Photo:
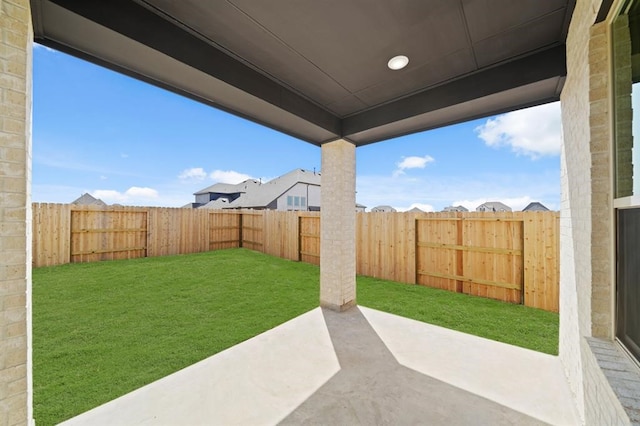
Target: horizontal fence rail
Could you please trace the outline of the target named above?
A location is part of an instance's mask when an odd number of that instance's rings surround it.
[[[516,303],[551,311],[558,311],[559,266],[558,261],[558,214],[554,212],[467,212],[447,212],[443,213],[358,213],[356,225],[356,268],[358,274],[413,284],[417,284]],[[243,247],[290,260],[320,264],[320,217],[318,212],[241,211],[196,209],[108,206],[85,206],[35,203],[33,207],[33,267],[70,263],[194,253],[236,247]]]
[[[496,217],[489,218],[476,215],[472,217],[438,218],[416,218],[416,238],[417,252],[416,257],[417,283],[443,289],[494,298],[515,303],[522,303],[523,281],[523,223],[520,219]]]

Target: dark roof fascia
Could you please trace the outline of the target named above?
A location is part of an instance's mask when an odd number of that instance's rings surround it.
[[[561,88],[561,83],[555,93],[541,92],[539,98],[527,103],[503,105],[490,111],[484,110],[469,111],[464,117],[453,117],[433,123],[424,122],[424,127],[404,127],[398,122],[486,96],[499,94],[503,91],[533,83],[552,77],[563,79],[566,74],[566,48],[564,44],[553,45],[546,49],[440,85],[342,119],[277,80],[267,77],[210,43],[168,20],[143,5],[131,0],[111,0],[107,2],[75,0],[45,0],[141,43],[214,78],[268,103],[273,110],[285,111],[307,122],[306,127],[288,127],[286,122],[243,113],[198,95],[130,69],[122,67],[95,56],[99,53],[77,50],[48,37],[44,29],[40,11],[43,0],[31,0],[35,40],[40,43],[233,114],[318,146],[341,138],[359,146],[422,131],[558,100]],[[371,132],[365,136],[358,133],[394,124],[399,124],[392,134]],[[304,134],[310,127],[326,130],[328,134],[317,137],[311,132]],[[576,2],[569,0],[565,21],[569,20]],[[604,0],[601,11],[608,2],[607,11],[612,0]]]
[[[53,3],[158,51],[280,108],[298,116],[328,131],[339,135],[341,126],[339,118],[301,95],[258,72],[198,37],[189,33],[141,5],[129,0],[90,1],[78,0],[49,0]]]
[[[133,71],[129,68],[121,67],[113,63],[89,54],[80,50],[73,49],[66,45],[42,36],[34,36],[34,41],[39,44],[87,61],[127,76],[147,83],[176,94],[236,116],[283,133],[316,146],[339,139],[339,136],[323,141],[318,141],[310,138],[303,134],[295,132],[290,129],[271,122],[262,121],[256,117],[242,113],[234,109],[232,109],[204,97],[201,97],[193,93]]]

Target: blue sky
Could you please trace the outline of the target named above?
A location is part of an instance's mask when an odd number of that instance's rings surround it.
[[[53,50],[37,45],[34,49],[33,168],[33,202],[69,203],[87,191],[108,203],[178,207],[193,201],[193,192],[217,182],[235,183],[251,177],[268,180],[296,168],[320,170],[321,158],[320,148],[281,133]],[[519,211],[531,201],[539,201],[556,210],[560,202],[560,109],[557,103],[407,136],[357,148],[357,201],[369,207],[387,204],[402,210],[417,206],[425,210],[438,211],[449,205],[460,204],[472,209],[484,201],[502,201]]]

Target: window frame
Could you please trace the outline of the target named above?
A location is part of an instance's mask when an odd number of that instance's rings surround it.
[[[616,340],[636,363],[640,362],[640,321],[635,313],[640,305],[640,278],[636,278],[634,269],[640,264],[640,243],[635,241],[640,241],[640,193],[634,194],[634,180],[640,180],[640,166],[634,171],[633,152],[635,143],[636,149],[640,149],[640,134],[633,135],[633,122],[640,119],[640,111],[633,112],[629,123],[628,118],[627,107],[633,111],[633,59],[620,56],[619,51],[633,52],[633,45],[629,50],[619,49],[618,43],[625,44],[626,40],[616,40],[617,20],[623,15],[628,13],[632,7],[639,7],[640,0],[625,0],[609,24],[611,32],[611,67],[613,126],[612,162],[614,232],[615,286],[614,334]],[[619,80],[622,78],[631,78],[631,87],[628,93],[628,80]],[[627,140],[629,127],[631,127],[631,139]],[[631,69],[630,74],[625,74],[624,68]],[[626,160],[620,164],[621,153]],[[634,317],[629,317],[630,306]],[[631,32],[629,28],[629,42],[631,45]],[[635,340],[630,332],[636,335]]]

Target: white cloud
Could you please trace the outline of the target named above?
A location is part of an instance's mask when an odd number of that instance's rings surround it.
[[[68,185],[44,184],[33,184],[32,189],[32,201],[39,203],[70,203],[88,191],[85,188]]]
[[[558,209],[560,201],[560,183],[559,170],[549,170],[543,172],[514,174],[510,173],[473,174],[467,175],[418,177],[410,179],[406,176],[397,177],[376,175],[357,176],[357,202],[366,205],[369,209],[378,205],[390,205],[400,210],[410,209],[414,206],[426,205],[433,206],[435,211],[440,211],[448,206],[461,204],[472,210],[485,201],[501,201],[516,210],[524,208],[531,201],[539,201],[552,210]]]
[[[230,170],[226,171],[220,170],[215,170],[210,173],[210,178],[216,182],[223,183],[235,184],[240,183],[248,179],[252,179],[252,177],[246,174]]]
[[[100,180],[107,180],[108,178],[107,176],[103,175],[101,175],[100,178]]]
[[[533,159],[547,155],[559,155],[562,141],[560,102],[556,102],[526,109],[510,112],[487,120],[486,124],[476,127],[475,132],[488,146],[496,148],[509,145],[513,151],[520,155],[527,155]]]
[[[147,187],[138,187],[132,186],[123,193],[116,190],[96,190],[91,192],[91,195],[104,201],[109,204],[114,203],[134,205],[137,204],[142,204],[151,200],[155,200],[160,196],[157,190]]]
[[[408,211],[414,208],[418,208],[424,212],[433,212],[436,210],[435,209],[432,205],[423,203],[413,203],[408,207],[394,207],[397,211],[402,212]]]
[[[125,153],[122,153],[120,154],[121,158],[128,158],[129,156],[129,155]]]
[[[207,173],[206,173],[203,168],[191,168],[183,170],[178,176],[179,179],[184,182],[196,182],[203,181],[207,177]]]
[[[397,169],[394,171],[393,176],[396,177],[404,174],[404,170],[409,169],[413,169],[418,168],[422,169],[426,167],[427,164],[435,161],[434,158],[428,155],[423,156],[425,157],[411,156],[407,157],[403,157],[402,161],[396,163]]]
[[[125,200],[125,195],[115,190],[96,190],[92,192],[91,191],[91,195],[104,201],[108,203],[115,202],[119,203]]]
[[[145,189],[140,187],[121,192],[116,190],[106,189],[92,190],[84,186],[46,185],[34,184],[32,188],[33,193],[32,197],[33,202],[44,203],[69,203],[85,193],[89,193],[94,196],[101,199],[109,204],[117,203],[127,205],[166,207],[180,207],[194,201],[193,194],[189,191],[185,191],[185,186],[169,184],[153,189],[149,188]]]
[[[399,163],[397,163],[397,167],[400,169],[425,168],[426,164],[435,161],[432,156],[426,155],[423,157],[411,156],[407,157],[403,157],[403,160]]]
[[[150,198],[158,198],[158,191],[154,189],[147,187],[134,187],[129,188],[124,194],[131,197]]]
[[[475,211],[478,206],[486,202],[494,201],[498,201],[512,208],[513,211],[519,211],[523,210],[526,206],[534,200],[529,196],[524,196],[520,197],[506,197],[484,198],[480,198],[469,200],[467,199],[454,201],[451,206],[463,206],[470,211]]]

